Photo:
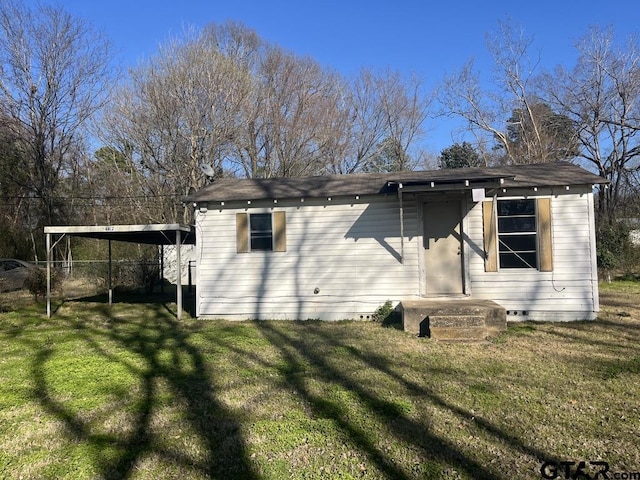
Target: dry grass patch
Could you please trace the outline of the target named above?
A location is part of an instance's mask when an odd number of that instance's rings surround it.
[[[605,460],[613,471],[640,471],[640,449],[636,440],[639,425],[640,319],[638,283],[618,283],[602,287],[602,318],[596,322],[514,324],[501,336],[483,344],[451,344],[419,339],[398,330],[366,322],[222,322],[186,320],[179,323],[163,304],[117,304],[110,308],[101,303],[67,302],[48,321],[37,308],[27,307],[0,315],[0,478],[256,478],[403,478],[539,478],[543,461]]]

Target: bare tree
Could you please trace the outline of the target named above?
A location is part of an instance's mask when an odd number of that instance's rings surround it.
[[[417,162],[411,158],[410,151],[416,140],[424,134],[423,126],[433,97],[422,92],[422,84],[420,79],[414,76],[405,81],[398,72],[388,72],[385,76],[387,88],[383,88],[383,92],[388,92],[382,98],[387,118],[388,134],[386,146],[390,142],[394,147],[394,161],[386,170],[391,171],[413,170]]]
[[[628,196],[629,184],[637,188],[637,175],[640,170],[640,53],[635,39],[630,39],[624,47],[617,47],[612,29],[604,30],[594,27],[576,44],[580,55],[574,68],[570,70],[559,67],[552,73],[546,75],[544,85],[550,102],[575,124],[581,149],[581,155],[600,175],[612,183],[599,195],[599,210],[605,223],[615,223],[623,199]]]
[[[172,41],[160,49],[159,53],[147,63],[132,71],[130,82],[118,91],[104,119],[102,135],[104,141],[125,155],[139,174],[129,178],[141,182],[130,187],[139,193],[139,213],[147,216],[146,221],[176,221],[187,213],[179,207],[179,198],[204,185],[208,178],[201,169],[205,164],[218,172],[222,172],[225,153],[235,139],[241,108],[247,94],[250,81],[243,69],[237,68],[235,61],[219,49],[219,38],[209,31],[200,34],[188,33],[185,39]],[[161,208],[145,209],[142,204],[150,198],[166,200]]]
[[[509,21],[499,22],[498,31],[487,36],[487,47],[494,60],[495,68],[490,88],[485,88],[472,60],[468,61],[459,71],[446,77],[440,89],[439,99],[443,106],[445,114],[458,116],[466,120],[468,129],[476,137],[479,151],[485,153],[485,158],[502,151],[505,163],[538,163],[573,157],[575,153],[575,140],[570,123],[549,109],[539,95],[536,82],[539,57],[529,55],[534,39]]]
[[[178,206],[177,198],[203,186],[208,180],[201,170],[203,164],[210,165],[217,175],[261,177],[314,175],[330,172],[350,172],[363,170],[375,161],[384,160],[386,169],[406,169],[412,167],[409,153],[420,133],[428,104],[424,99],[417,79],[406,80],[396,73],[373,74],[365,71],[352,86],[343,77],[308,58],[302,58],[263,41],[251,30],[236,23],[228,22],[221,25],[211,24],[201,31],[187,31],[184,37],[167,43],[147,62],[131,72],[130,80],[119,89],[104,118],[102,136],[105,144],[116,148],[130,163],[137,174],[128,176],[132,192],[137,191],[141,203],[149,198],[167,198],[164,206],[145,211],[141,204],[136,213],[145,213],[149,220],[174,221],[181,216],[187,221],[188,211]]]
[[[438,99],[442,107],[442,115],[461,117],[467,124],[466,129],[475,136],[480,151],[491,151],[495,142],[506,146],[508,155],[508,147],[507,136],[503,128],[502,118],[504,118],[505,112],[498,104],[493,103],[487,99],[488,95],[481,86],[481,81],[473,60],[469,60],[460,70],[445,77],[438,91]]]
[[[9,124],[20,139],[27,170],[25,179],[30,195],[40,200],[43,208],[43,221],[50,224],[64,220],[55,193],[61,178],[70,173],[77,154],[82,148],[87,121],[105,102],[108,84],[110,55],[108,41],[87,24],[56,7],[42,6],[32,11],[20,3],[4,0],[0,4],[0,103],[3,116],[12,120]]]
[[[300,58],[279,48],[267,45],[254,69],[255,81],[245,115],[244,127],[239,130],[241,141],[237,142],[238,152],[233,157],[241,166],[245,176],[296,176],[329,173],[348,173],[380,167],[386,169],[411,169],[415,165],[410,161],[409,151],[421,134],[430,99],[422,95],[420,80],[415,77],[404,79],[398,72],[387,71],[378,74],[364,68],[352,83],[330,70],[325,69],[309,58]],[[394,165],[381,165],[380,158],[390,159],[390,144],[400,149],[394,157]]]
[[[28,197],[28,191],[23,185],[27,185],[26,172],[26,163],[19,146],[20,139],[15,136],[15,128],[9,128],[13,120],[0,117],[0,232],[0,257],[28,258],[31,251],[34,237],[30,237],[29,224],[23,220],[30,217]]]
[[[335,155],[336,141],[340,136],[342,126],[336,124],[336,117],[340,115],[339,104],[341,97],[340,80],[337,75],[324,69],[311,59],[298,57],[274,46],[267,46],[256,67],[252,91],[245,111],[246,121],[238,131],[237,154],[234,159],[242,166],[244,174],[249,177],[298,176],[320,174],[326,169],[327,158]]]
[[[421,81],[416,77],[404,78],[397,72],[389,70],[377,73],[369,69],[363,69],[353,80],[345,97],[343,105],[346,110],[343,132],[344,154],[329,167],[336,173],[351,173],[362,170],[404,170],[411,169],[416,165],[410,159],[410,149],[424,132],[423,126],[432,98],[421,90]],[[394,159],[391,164],[385,166],[380,164],[381,158]],[[390,145],[397,151],[389,157]]]

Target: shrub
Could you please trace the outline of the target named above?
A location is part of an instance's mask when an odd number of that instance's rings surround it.
[[[45,269],[39,268],[32,268],[30,271],[25,281],[25,286],[37,301],[40,295],[45,295],[47,291],[47,274]],[[51,270],[51,288],[54,289],[58,282],[59,277],[56,270]]]
[[[398,316],[396,311],[391,301],[387,300],[384,304],[377,308],[372,317],[372,320],[376,322],[382,323],[383,325],[387,325],[398,321]]]
[[[152,293],[154,284],[158,281],[159,273],[159,267],[157,262],[151,262],[140,259],[134,266],[133,272],[134,278],[135,286],[143,286],[146,293]]]
[[[622,221],[599,229],[597,237],[597,254],[598,266],[603,269],[608,280],[610,281],[612,273],[617,272],[621,272],[627,275],[635,273],[640,263],[640,249],[632,244],[630,237],[630,229]]]

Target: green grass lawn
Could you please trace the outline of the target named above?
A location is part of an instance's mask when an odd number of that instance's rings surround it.
[[[46,478],[219,479],[430,478],[542,478],[539,470],[544,461],[607,461],[612,472],[640,472],[640,284],[631,282],[602,285],[602,318],[596,322],[512,324],[506,333],[486,343],[468,344],[443,343],[413,337],[397,329],[366,322],[233,322],[176,320],[169,308],[160,304],[114,304],[67,302],[58,308],[53,319],[47,319],[41,306],[0,313],[0,478]]]

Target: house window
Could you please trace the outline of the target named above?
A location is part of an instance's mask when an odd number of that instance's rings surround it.
[[[497,272],[502,269],[536,269],[542,272],[553,272],[553,238],[552,231],[551,198],[536,198],[534,199],[517,199],[509,200],[485,201],[482,206],[484,240],[485,272]]]
[[[286,219],[285,212],[281,211],[270,213],[236,213],[236,240],[238,253],[248,253],[254,251],[267,251],[282,252],[286,251]]]
[[[273,241],[272,218],[271,214],[249,214],[250,234],[250,247],[251,251],[261,250],[265,251],[269,251],[273,250]]]
[[[534,199],[520,199],[516,200],[498,200],[497,207],[499,265],[501,269],[522,268],[531,268],[536,269],[538,265],[537,258],[537,236],[536,205]]]

